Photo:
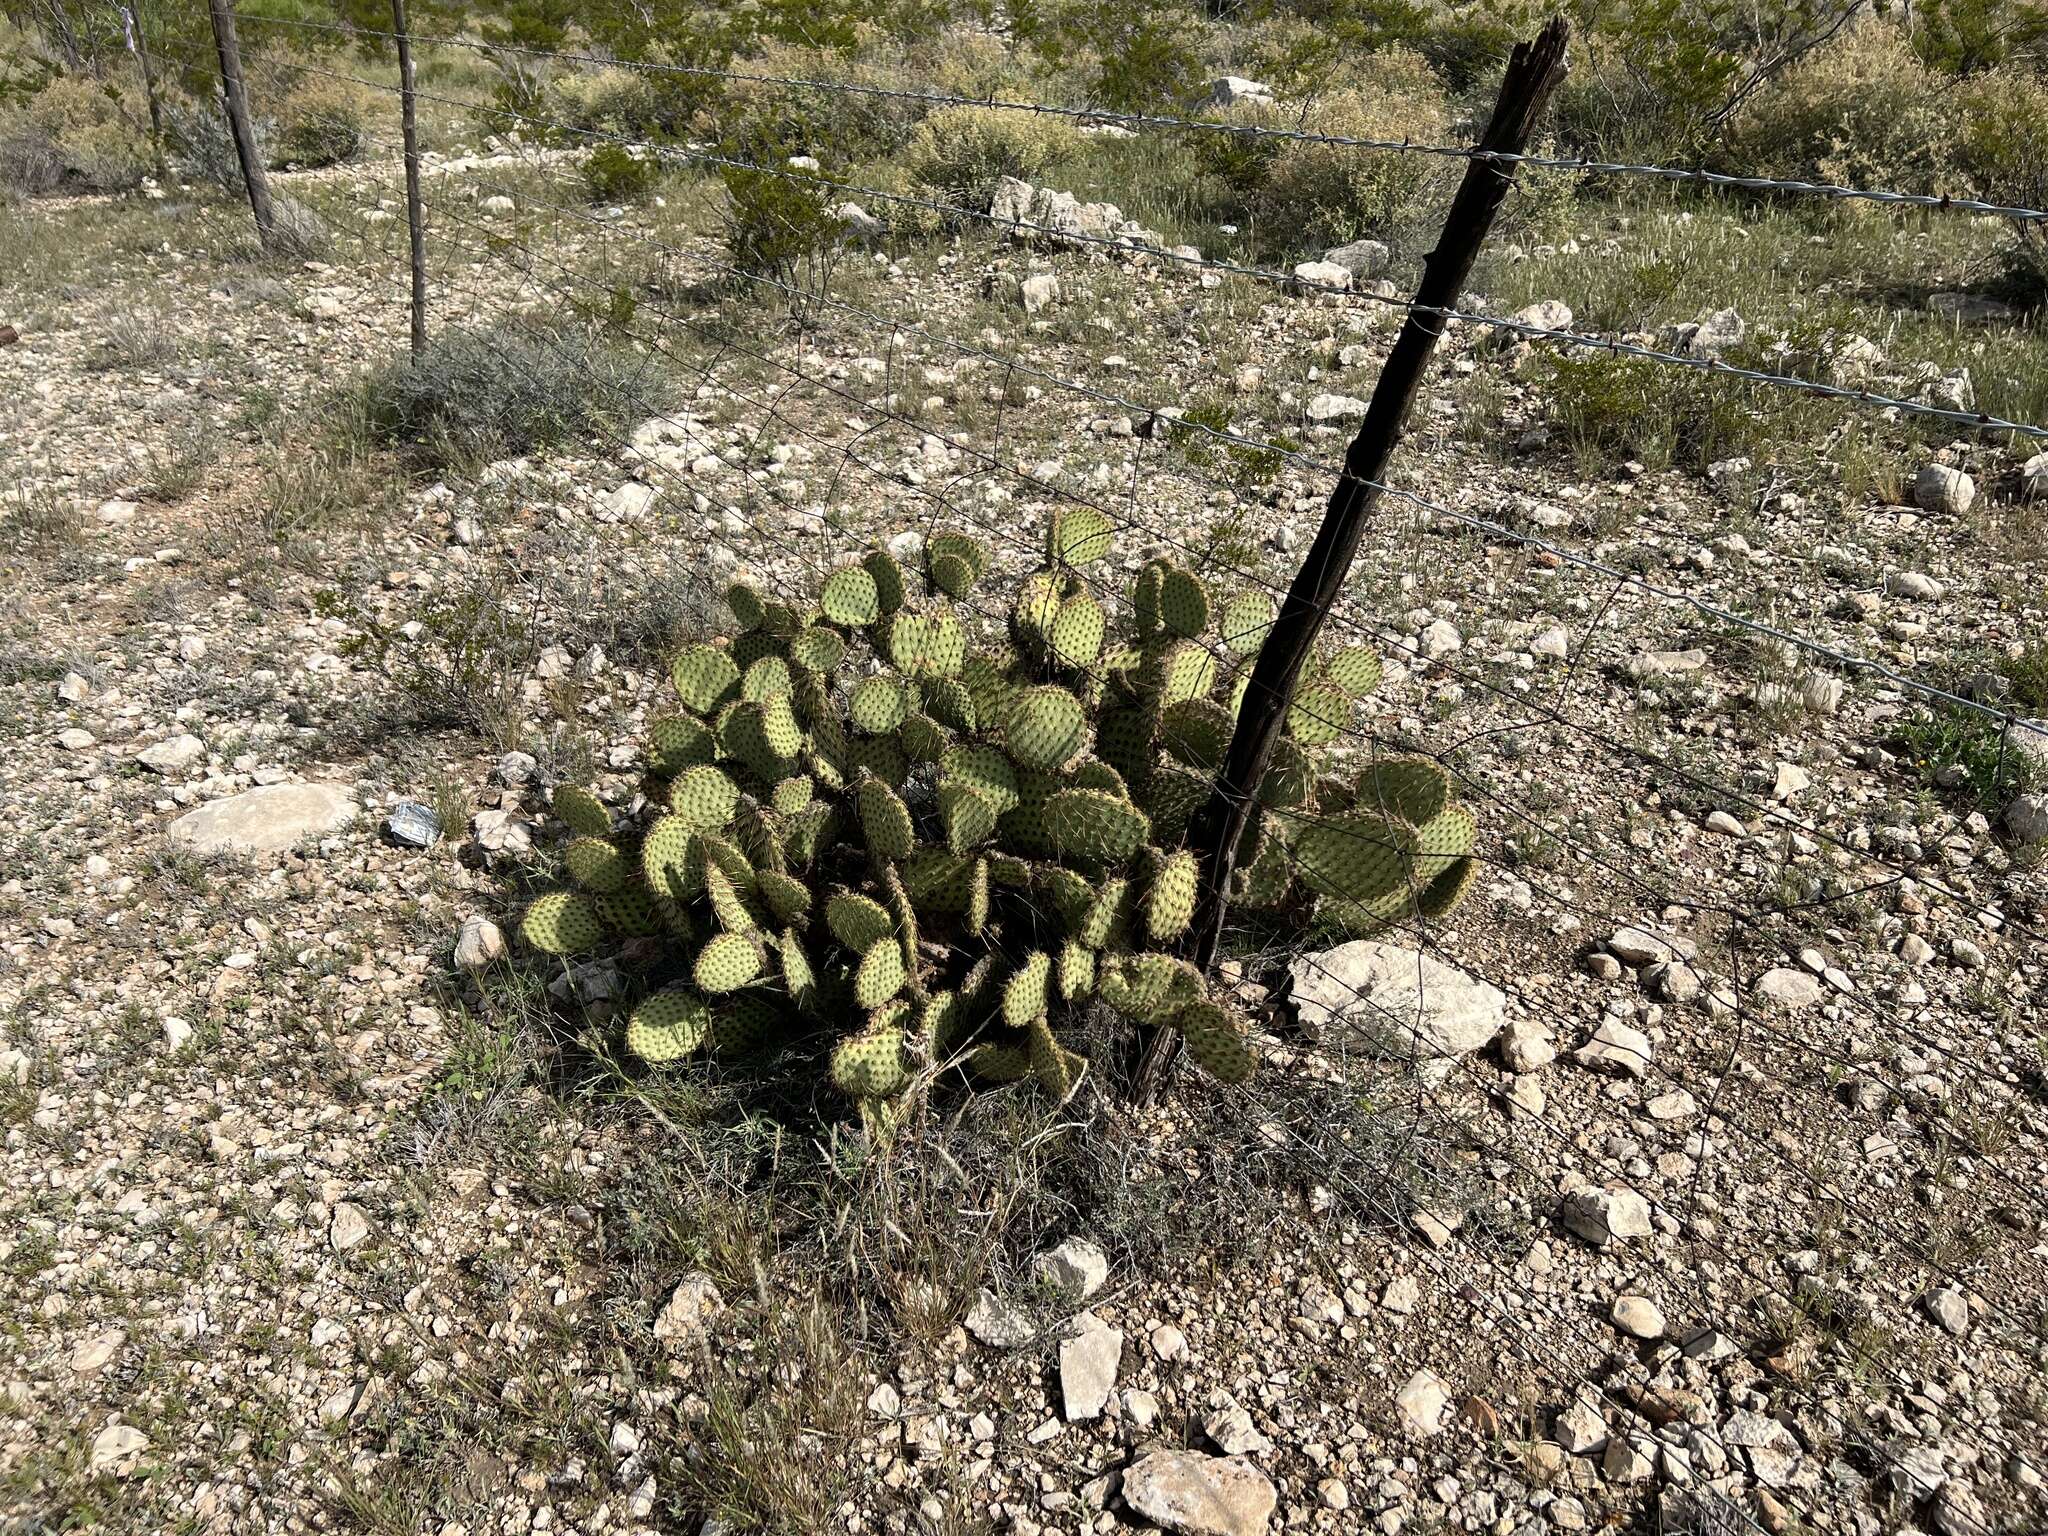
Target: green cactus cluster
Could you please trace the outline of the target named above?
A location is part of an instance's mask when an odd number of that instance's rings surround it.
[[[685,649],[672,663],[676,706],[649,726],[642,814],[623,826],[589,789],[558,788],[553,807],[573,835],[560,854],[569,885],[535,900],[520,927],[528,946],[564,958],[611,950],[646,961],[658,984],[632,1010],[625,1044],[650,1064],[824,1041],[832,1083],[885,1122],[926,1067],[957,1068],[984,1084],[1030,1078],[1060,1099],[1075,1091],[1090,1063],[1060,1039],[1080,1009],[1100,1002],[1135,1024],[1178,1031],[1199,1067],[1225,1082],[1243,1082],[1256,1066],[1245,1020],[1173,951],[1196,915],[1200,865],[1184,837],[1229,743],[1243,689],[1276,610],[1262,593],[1216,600],[1195,572],[1163,558],[1142,564],[1124,602],[1111,609],[1090,577],[1112,551],[1112,525],[1093,510],[1066,506],[1049,518],[1044,561],[994,610],[983,609],[991,556],[982,541],[957,531],[933,534],[914,570],[880,549],[829,574],[812,606],[792,606],[742,583],[727,594],[737,633]],[[1474,822],[1433,760],[1330,753],[1381,674],[1376,656],[1356,646],[1320,658],[1298,689],[1238,861],[1231,903],[1289,922],[1367,932],[1412,912],[1443,913],[1472,879]]]

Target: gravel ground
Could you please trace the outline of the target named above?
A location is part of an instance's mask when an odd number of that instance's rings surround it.
[[[552,977],[491,943],[549,861],[548,786],[588,778],[624,799],[665,647],[733,570],[796,586],[872,539],[978,525],[1022,571],[1054,487],[1127,519],[1124,558],[1169,541],[1253,580],[1282,583],[1320,516],[1324,471],[1191,451],[1148,408],[1221,398],[1235,427],[1334,460],[1351,430],[1321,397],[1365,395],[1393,332],[1367,303],[1280,295],[1082,252],[964,244],[844,263],[837,293],[960,343],[1136,401],[1134,411],[829,311],[802,336],[682,280],[641,302],[639,330],[692,374],[666,417],[622,403],[626,431],[436,479],[334,448],[331,386],[388,354],[405,329],[396,232],[363,184],[329,177],[303,193],[346,230],[328,261],[278,268],[240,256],[230,210],[182,201],[36,207],[76,266],[22,300],[21,340],[0,350],[8,522],[1,862],[0,1511],[24,1530],[1182,1530],[2034,1531],[2048,1522],[2042,1207],[2048,1176],[2042,861],[2002,802],[1974,806],[1898,746],[1911,691],[1628,582],[1626,575],[1921,680],[1994,673],[2042,639],[2039,522],[2018,505],[2020,456],[1966,444],[1927,453],[1977,477],[1975,506],[1893,506],[1765,471],[1583,473],[1553,451],[1481,452],[1544,427],[1530,356],[1455,332],[1424,394],[1399,483],[1446,509],[1548,539],[1605,569],[1391,499],[1374,523],[1344,615],[1390,662],[1363,731],[1449,755],[1483,823],[1490,873],[1450,927],[1388,937],[1454,967],[1426,996],[1456,1043],[1417,1066],[1331,1025],[1309,1039],[1287,994],[1366,978],[1362,953],[1247,955],[1246,988],[1272,995],[1255,1093],[1187,1087],[1144,1116],[1089,1096],[1056,1115],[1022,1095],[933,1122],[886,1158],[801,1119],[768,1130],[744,1083],[646,1077],[618,1061],[605,976]],[[622,281],[629,240],[520,205],[489,213],[490,162],[449,177],[435,327]],[[1005,280],[1054,272],[1061,299],[1027,318]],[[409,801],[439,824],[430,847],[405,846],[389,821]]]

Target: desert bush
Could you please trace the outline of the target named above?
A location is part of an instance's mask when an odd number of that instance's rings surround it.
[[[777,145],[726,147],[727,158],[740,162],[720,169],[727,196],[723,212],[726,246],[736,272],[768,280],[799,316],[806,316],[826,294],[843,248],[843,228],[830,205],[825,187],[775,170],[754,168],[781,165],[788,157]],[[746,284],[758,292],[762,285]]]
[[[1068,121],[991,108],[956,106],[935,111],[918,126],[904,155],[909,181],[920,192],[963,210],[987,212],[998,180],[1006,176],[1034,182],[1078,153],[1084,140]]]
[[[368,101],[362,89],[349,82],[305,74],[278,101],[276,126],[269,149],[275,163],[318,168],[357,159],[366,148]]]
[[[550,115],[557,121],[572,128],[638,138],[657,125],[662,115],[659,94],[648,72],[616,67],[606,67],[596,70],[561,74],[549,82]]]
[[[1733,120],[1717,157],[1724,168],[1749,174],[1856,185],[1885,185],[1929,193],[1946,187],[1953,170],[1952,145],[1957,131],[1950,87],[1916,58],[1902,31],[1885,21],[1850,28],[1800,62],[1751,100]]]
[[[1929,68],[1950,76],[1970,76],[2006,63],[2041,62],[2048,54],[2048,11],[2036,6],[2014,6],[2007,0],[1923,0],[1909,8],[1908,22],[1913,50]]]
[[[1244,1020],[1171,950],[1195,916],[1198,863],[1185,838],[1232,733],[1232,704],[1276,610],[1263,592],[1216,602],[1191,570],[1159,558],[1141,567],[1120,620],[1099,599],[1088,574],[1111,555],[1113,524],[1089,508],[1063,507],[1048,522],[1044,565],[1019,583],[1004,642],[974,644],[967,605],[991,565],[985,543],[954,531],[932,536],[913,575],[883,550],[831,572],[811,603],[791,607],[745,584],[727,594],[740,632],[727,643],[689,645],[672,664],[678,705],[649,727],[647,813],[621,823],[590,789],[558,788],[553,809],[574,836],[561,851],[570,886],[534,901],[519,929],[528,946],[554,957],[613,952],[648,975],[624,1041],[644,1061],[663,1065],[694,1054],[759,1055],[814,1043],[832,1084],[883,1129],[941,1071],[992,1084],[1032,1077],[1056,1101],[1072,1095],[1090,1063],[1069,1044],[1095,1002],[1136,1025],[1178,1030],[1198,1065],[1225,1082],[1243,1082],[1256,1067]],[[1387,757],[1340,778],[1322,750],[1343,732],[1382,671],[1367,647],[1323,657],[1298,691],[1249,835],[1237,907],[1287,925],[1370,932],[1405,916],[1446,912],[1471,884],[1476,824],[1433,759]]]
[[[2048,82],[2033,72],[2007,67],[1986,74],[1968,83],[1960,94],[1961,131],[1955,153],[1965,176],[1982,197],[2008,205],[2037,209],[2048,206]],[[2036,302],[2048,297],[2048,231],[2039,220],[2013,223],[2008,255],[2012,274],[2024,297]]]
[[[1057,0],[1048,6],[1023,10],[1015,27],[1018,36],[1046,66],[1082,80],[1081,94],[1091,103],[1123,112],[1178,108],[1203,80],[1202,60],[1194,45],[1201,36],[1185,9],[1153,0],[1105,6],[1093,0]]]
[[[236,192],[242,191],[243,179],[232,132],[218,103],[175,98],[164,107],[165,134],[173,166],[185,175]],[[258,152],[269,163],[269,145],[276,129],[270,119],[252,114],[251,126]]]
[[[582,177],[586,192],[595,201],[603,203],[631,203],[643,200],[650,194],[659,175],[660,162],[651,156],[643,158],[621,144],[606,143],[598,146],[584,159]]]
[[[942,94],[979,95],[1018,89],[1015,57],[995,37],[947,30],[912,47],[864,33],[861,48],[850,54],[820,48],[768,43],[755,50],[741,65],[747,72],[771,77],[891,87],[912,79]],[[928,110],[924,103],[854,91],[824,91],[752,81],[733,82],[727,100],[731,112],[753,132],[850,162],[893,157],[908,145]]]
[[[49,191],[68,185],[97,190],[122,190],[139,184],[153,167],[146,119],[131,113],[118,87],[65,75],[52,80],[24,104],[0,119],[0,176],[19,191]]]
[[[322,257],[331,250],[332,233],[326,223],[311,207],[289,196],[275,195],[273,199],[273,223],[264,253],[274,258],[297,261]]]
[[[522,316],[490,325],[452,328],[438,333],[420,358],[397,360],[373,372],[362,385],[363,420],[374,441],[410,447],[435,465],[461,464],[504,453],[521,453],[637,420],[666,404],[666,380],[650,363],[623,350],[592,327]]]
[[[1541,355],[1541,375],[1552,418],[1570,447],[1586,456],[1612,460],[1635,458],[1655,466],[1678,465],[1699,472],[1715,461],[1740,456],[1759,442],[1765,433],[1735,382],[1688,369],[1660,368],[1598,353],[1557,352]]]
[[[1275,155],[1252,205],[1260,221],[1295,238],[1331,244],[1367,236],[1386,238],[1431,220],[1457,180],[1458,166],[1440,158],[1313,143],[1288,143]],[[1447,101],[1426,62],[1413,52],[1393,51],[1362,62],[1363,83],[1325,96],[1297,118],[1277,106],[1239,108],[1249,119],[1331,135],[1400,141],[1405,138],[1440,140],[1450,129]]]
[[[715,133],[714,117],[727,113],[721,81],[649,68],[606,67],[599,70],[558,75],[547,83],[548,112],[558,122],[571,128],[641,140],[670,140]],[[674,62],[714,66],[723,61],[723,52],[715,56],[686,56]],[[671,50],[659,50],[651,63],[669,63]],[[571,142],[589,142],[571,134]]]

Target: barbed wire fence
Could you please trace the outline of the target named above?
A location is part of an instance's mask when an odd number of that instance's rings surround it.
[[[1990,1027],[1915,1005],[1902,960],[1884,988],[1861,989],[1809,942],[1815,930],[1886,896],[2041,952],[2041,926],[1895,845],[1880,847],[1612,722],[1591,689],[1601,629],[1623,600],[1678,608],[1855,680],[1991,722],[2003,750],[2031,725],[2015,709],[1646,577],[1559,538],[1520,530],[1372,471],[1198,420],[1025,356],[670,240],[550,191],[565,169],[549,143],[611,144],[658,163],[768,177],[810,191],[971,221],[1002,237],[1149,266],[1164,283],[1232,279],[1356,312],[1377,307],[1437,338],[1464,327],[2014,439],[2048,438],[2044,426],[1345,285],[1135,240],[1022,221],[715,148],[655,143],[271,54],[270,65],[435,101],[503,129],[497,161],[469,167],[470,193],[427,191],[413,148],[405,240],[392,220],[357,225],[423,332],[429,312],[469,319],[497,304],[591,313],[614,293],[612,249],[791,305],[795,341],[740,333],[658,293],[638,294],[623,331],[709,398],[743,412],[752,449],[797,442],[834,466],[825,501],[866,493],[924,535],[944,524],[969,529],[1020,570],[1037,545],[1014,508],[1090,507],[1125,532],[1287,612],[1290,584],[1183,525],[1179,510],[1242,492],[1178,444],[1271,456],[1304,483],[1348,485],[1403,509],[1370,530],[1372,558],[1395,568],[1430,536],[1467,561],[1506,547],[1548,560],[1591,588],[1585,630],[1553,688],[1516,687],[1464,651],[1431,648],[1352,586],[1317,615],[1339,636],[1387,653],[1496,717],[1462,735],[1387,716],[1328,722],[1356,763],[1421,750],[1441,764],[1487,831],[1474,855],[1505,905],[1549,913],[1567,944],[1484,955],[1453,920],[1412,915],[1386,934],[1417,956],[1414,1007],[1362,990],[1319,958],[1250,933],[1237,987],[1251,1012],[1271,1003],[1258,981],[1285,970],[1336,988],[1316,1050],[1373,1087],[1414,1139],[1456,1134],[1542,1231],[1562,1195],[1653,1193],[1643,1209],[1694,1261],[1655,1272],[1667,1309],[1697,1329],[1685,1348],[1625,1350],[1573,1294],[1556,1294],[1498,1242],[1452,1240],[1478,1214],[1435,1209],[1431,1190],[1331,1173],[1348,1213],[1391,1234],[1536,1372],[1552,1403],[1587,1386],[1609,1431],[1604,1443],[1576,1444],[1616,1487],[1654,1478],[1663,1530],[1770,1529],[1841,1520],[1848,1480],[1790,1474],[1772,1432],[1707,1410],[1695,1339],[1748,1338],[1772,1389],[1739,1388],[1797,1445],[1900,1497],[1906,1516],[1957,1534],[2027,1527],[2024,1507],[1985,1508],[1956,1473],[2015,1456],[2012,1427],[1896,1347],[1904,1312],[1940,1287],[1970,1298],[1979,1338],[2039,1367],[2044,1341],[2040,1254],[1955,1228],[1952,1191],[1988,1187],[2021,1236],[2043,1228],[2040,1073]],[[1282,128],[620,60],[416,35],[409,46],[493,51],[543,60],[1073,118],[1140,131],[1224,133],[1545,173],[1622,176],[2031,222],[2048,213],[1982,201],[1470,148],[1357,139]],[[1427,958],[1490,978],[1555,1047],[1575,1039],[1649,1126],[1598,1138],[1519,1075],[1463,1054],[1432,1058],[1421,965]],[[1520,765],[1530,753],[1571,749],[1593,758],[1606,807],[1651,805],[1667,786],[1741,816],[1760,874],[1719,891],[1544,803]],[[1871,1413],[1841,1395],[1841,1376],[1777,1360],[1791,1350],[1777,1250],[1805,1254],[1828,1221],[1847,1234],[1836,1246],[1893,1283],[1882,1307],[1812,1266],[1793,1267],[1795,1306],[1892,1403],[1924,1404],[1932,1382],[1945,1409],[1934,1437],[1888,1401]],[[1026,387],[1129,415],[1128,482],[1075,484],[1020,459],[1033,435],[1014,425]],[[823,576],[834,560],[752,506],[744,490],[760,460],[708,451],[685,472],[623,431],[606,446],[683,505],[706,498],[795,568]],[[1609,954],[1633,932],[1659,999],[1588,1012],[1523,964],[1585,943]],[[985,432],[943,429],[902,397],[917,358],[941,352],[987,377],[996,415]],[[678,441],[714,448],[706,420],[604,376],[566,350],[558,360]],[[863,388],[812,345],[824,315],[880,342],[882,370]],[[1779,970],[1813,978],[1824,1022],[1781,1015],[1757,981]],[[420,292],[428,242],[472,266],[468,293]],[[245,35],[277,27],[399,42],[404,32],[245,17]],[[1775,892],[1760,871],[1825,863],[1824,882]],[[1344,1021],[1397,1046],[1398,1072],[1347,1043]],[[490,197],[548,219],[547,238],[494,217]],[[1319,1156],[1313,1128],[1271,1119],[1272,1137]],[[1632,1100],[1654,1088],[1691,1104],[1667,1119]],[[1247,658],[1206,638],[1220,675],[1244,672]],[[1556,849],[1578,874],[1552,876],[1526,849]],[[336,181],[333,191],[365,214],[382,204]],[[1246,1113],[1271,1114],[1271,1102],[1232,1092]],[[968,605],[998,628],[1008,615],[985,601]],[[906,475],[909,457],[944,470]],[[1474,761],[1489,746],[1506,770]]]

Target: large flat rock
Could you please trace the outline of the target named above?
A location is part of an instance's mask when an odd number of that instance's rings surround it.
[[[1255,1465],[1241,1457],[1217,1458],[1193,1452],[1166,1450],[1147,1455],[1124,1470],[1121,1496],[1132,1511],[1179,1536],[1265,1536],[1278,1497],[1272,1483]]]
[[[1360,939],[1296,959],[1292,966],[1292,995],[1304,1029],[1319,1040],[1395,1059],[1422,1060],[1463,1056],[1486,1046],[1506,1024],[1506,997],[1498,989],[1424,953],[1376,940]]]
[[[167,830],[171,840],[201,853],[231,852],[254,853],[282,851],[305,839],[333,832],[353,821],[360,810],[351,792],[344,786],[324,782],[263,786],[195,809],[173,822]]]

